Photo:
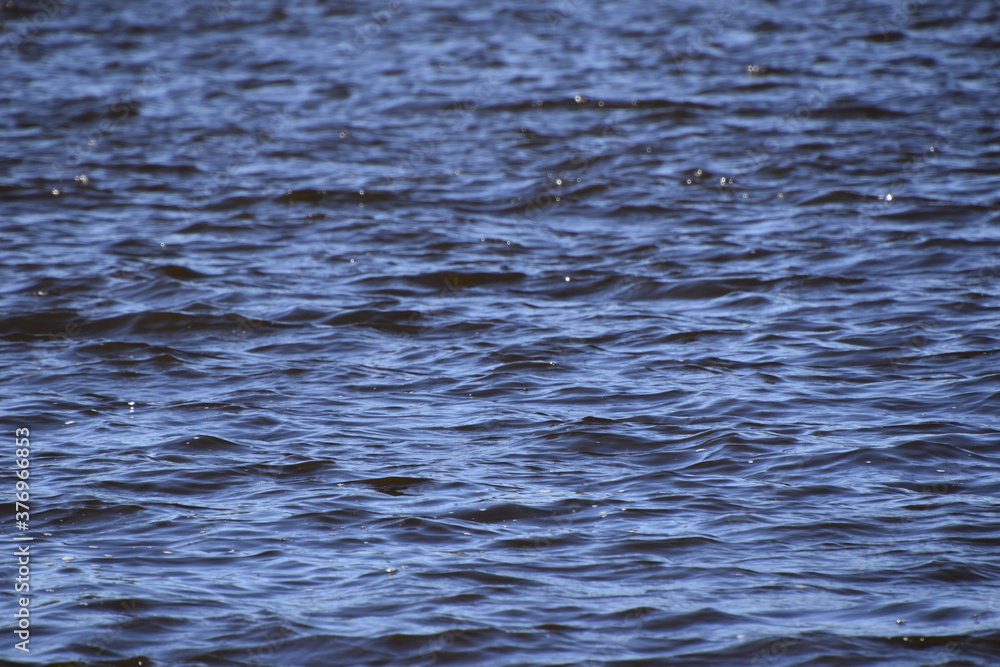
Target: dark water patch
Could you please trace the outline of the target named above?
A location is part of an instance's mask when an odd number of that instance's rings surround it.
[[[879,33],[874,33],[867,35],[863,38],[866,41],[876,43],[887,43],[898,42],[906,39],[907,35],[905,32],[897,30],[885,30]]]
[[[402,477],[385,477],[381,478],[358,480],[342,482],[346,485],[359,485],[371,488],[378,492],[393,496],[409,495],[422,485],[433,483],[434,479],[426,478]]]
[[[343,326],[354,325],[392,332],[417,334],[426,329],[424,324],[426,315],[419,311],[384,311],[363,309],[339,314],[327,319],[322,323],[328,326]]]
[[[8,315],[0,319],[0,334],[3,338],[13,340],[26,340],[36,337],[42,337],[50,340],[63,339],[69,339],[70,333],[65,330],[68,324],[79,320],[79,312],[68,310],[51,310],[44,312],[33,312],[16,315]]]
[[[187,267],[167,264],[158,266],[155,269],[156,273],[168,278],[181,281],[190,281],[208,277],[208,274],[202,273]]]
[[[265,331],[283,327],[279,324],[247,317],[234,313],[224,315],[196,314],[173,312],[136,312],[90,321],[82,320],[79,326],[81,332],[85,332],[88,337],[114,337],[147,336],[154,340],[160,336],[171,337],[178,337],[209,333],[230,334],[236,332],[242,323],[252,321],[254,330]]]

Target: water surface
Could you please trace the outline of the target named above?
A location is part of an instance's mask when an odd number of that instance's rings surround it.
[[[226,0],[197,7],[155,1],[36,4],[20,0],[3,7],[0,139],[0,349],[4,431],[31,428],[32,653],[3,645],[5,665],[493,665],[988,666],[1000,655],[998,279],[1000,275],[1000,15],[995,3],[762,2],[349,2]],[[3,612],[9,624],[17,601],[7,585]],[[13,578],[14,542],[2,554]]]

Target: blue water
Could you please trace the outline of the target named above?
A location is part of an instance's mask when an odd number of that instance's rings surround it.
[[[214,4],[13,2],[1,8],[0,142],[0,418],[9,441],[3,455],[3,665],[354,665],[994,666],[1000,653],[1000,363],[1000,10],[994,2],[729,1],[355,2],[220,0]],[[21,530],[14,518],[16,428],[30,429],[30,522]],[[31,536],[29,653],[17,648],[17,541]]]

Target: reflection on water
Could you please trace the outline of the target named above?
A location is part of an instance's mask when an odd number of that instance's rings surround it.
[[[31,654],[5,648],[10,664],[165,665],[615,664],[620,665],[990,665],[997,650],[996,497],[998,252],[997,8],[991,3],[721,3],[285,3],[228,0],[194,9],[151,0],[128,5],[9,2],[2,10],[5,59],[0,181],[4,424],[32,430]]]

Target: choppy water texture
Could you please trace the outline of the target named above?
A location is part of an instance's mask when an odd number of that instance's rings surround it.
[[[31,428],[32,654],[3,639],[3,664],[202,666],[257,665],[994,666],[1000,658],[1000,410],[1000,126],[1000,7],[994,2],[534,1],[109,3],[4,4],[0,196],[0,347],[5,448],[4,577],[13,577],[13,429]],[[9,630],[16,602],[8,578],[2,614]]]

